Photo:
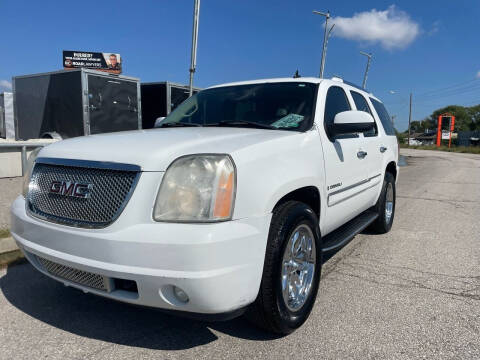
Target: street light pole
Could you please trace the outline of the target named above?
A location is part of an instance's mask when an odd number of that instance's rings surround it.
[[[196,70],[196,60],[197,50],[198,36],[199,18],[200,0],[194,0],[193,28],[192,33],[192,38],[191,59],[191,63],[189,71],[190,72],[189,85],[189,96],[193,96],[193,80],[194,74]]]
[[[411,126],[412,108],[412,93],[410,93],[410,100],[409,113],[409,117],[408,134],[408,148],[410,145],[410,132]]]
[[[368,59],[366,67],[366,70],[364,76],[362,88],[366,89],[366,85],[368,74],[368,73],[370,66],[372,55],[372,53],[367,53],[360,51],[360,54],[366,56]]]
[[[394,127],[395,119],[395,118],[398,116],[394,115],[391,115],[392,124]]]
[[[314,9],[313,13],[319,15],[324,16],[325,18],[325,25],[324,38],[323,45],[321,62],[319,78],[323,78],[324,74],[325,63],[326,57],[326,50],[328,38],[329,31],[328,28],[328,21],[331,16],[329,11],[327,11],[327,13],[316,11]]]

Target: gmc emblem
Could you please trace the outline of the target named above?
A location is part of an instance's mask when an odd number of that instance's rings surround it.
[[[49,191],[51,193],[60,195],[65,196],[69,196],[79,198],[90,198],[91,192],[94,184],[80,183],[68,181],[52,181]]]

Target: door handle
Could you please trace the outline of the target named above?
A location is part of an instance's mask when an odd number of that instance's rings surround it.
[[[363,151],[358,151],[357,153],[357,157],[360,159],[362,159],[366,157],[367,156],[367,152]]]
[[[380,152],[383,153],[387,150],[387,147],[383,146],[380,147]]]

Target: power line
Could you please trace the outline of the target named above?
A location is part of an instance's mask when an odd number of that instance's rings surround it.
[[[441,98],[446,97],[453,96],[470,92],[478,90],[480,91],[480,79],[471,79],[463,82],[450,85],[442,88],[434,89],[421,93],[415,96],[416,102],[425,100]],[[393,105],[408,103],[408,100],[404,99],[401,99],[396,101],[384,101],[388,104]]]
[[[470,79],[470,80],[455,84],[445,87],[437,89],[429,90],[423,93],[418,94],[417,98],[418,97],[421,97],[425,95],[429,95],[432,93],[441,92],[444,90],[446,90],[457,87],[460,87],[467,84],[478,81],[480,79]]]
[[[468,102],[464,105],[461,105],[467,107],[477,106],[475,105],[480,105],[480,98],[475,99],[477,100],[473,100]]]
[[[459,88],[448,90],[444,90],[444,92],[422,97],[418,96],[415,96],[415,103],[428,103],[443,99],[471,93],[476,93],[480,92],[480,83],[476,84],[473,84]],[[390,105],[404,105],[409,101],[405,99],[402,99],[398,101],[386,101],[384,102]]]
[[[443,92],[440,92],[428,95],[424,95],[423,97],[419,96],[418,97],[418,98],[423,99],[438,98],[442,97],[453,96],[459,94],[468,93],[468,92],[480,90],[480,82],[478,83],[473,84],[466,86],[460,87],[448,90],[444,90]]]
[[[451,98],[459,95],[463,95],[471,93],[479,93],[480,91],[480,87],[476,87],[468,89],[464,89],[461,91],[453,92],[436,96],[433,97],[425,98],[419,100],[415,99],[417,103],[426,103],[434,101],[441,100],[447,98]]]

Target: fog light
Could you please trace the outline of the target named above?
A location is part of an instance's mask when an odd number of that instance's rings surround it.
[[[174,294],[177,299],[181,302],[186,303],[189,301],[189,297],[188,296],[181,288],[174,286],[173,285]]]

